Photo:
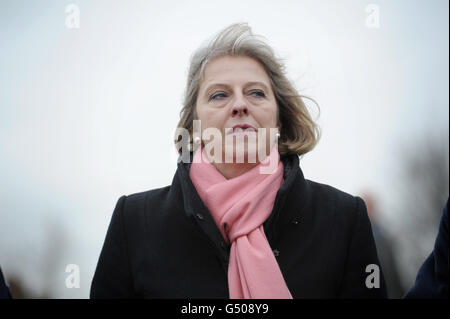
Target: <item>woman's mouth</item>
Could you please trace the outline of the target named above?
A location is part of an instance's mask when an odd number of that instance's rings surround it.
[[[249,134],[256,133],[256,130],[253,128],[248,128],[244,129],[239,127],[234,129],[233,128],[229,128],[225,131],[227,131],[227,135],[232,134]]]
[[[238,124],[240,125],[236,125],[231,128],[226,128],[226,134],[250,134],[255,133],[258,131],[254,127],[248,124]]]

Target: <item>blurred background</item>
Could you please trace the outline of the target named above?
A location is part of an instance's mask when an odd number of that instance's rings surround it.
[[[433,248],[441,214],[449,192],[449,7],[448,0],[419,1],[407,0],[364,1],[360,0],[232,1],[51,1],[0,0],[0,266],[14,298],[88,298],[91,282],[114,207],[120,196],[169,185],[175,172],[177,156],[172,141],[180,110],[190,56],[198,46],[231,23],[247,21],[256,34],[263,35],[286,62],[288,74],[301,93],[315,99],[320,107],[320,114],[312,103],[306,101],[322,129],[322,137],[317,147],[301,159],[301,167],[307,179],[331,185],[344,191],[364,198],[370,213],[382,266],[386,273],[390,298],[398,298],[413,285],[418,269]],[[71,280],[74,273],[68,265],[75,265],[80,283]]]

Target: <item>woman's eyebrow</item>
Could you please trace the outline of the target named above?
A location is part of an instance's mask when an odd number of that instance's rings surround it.
[[[204,91],[205,93],[209,92],[212,88],[217,87],[225,87],[229,88],[231,86],[225,83],[211,83],[213,84],[208,85]],[[266,84],[262,82],[256,81],[251,81],[253,82],[248,82],[243,86],[246,87],[254,85],[259,85],[263,87],[264,89],[268,91],[268,88]]]
[[[263,87],[264,89],[268,91],[269,89],[267,85],[265,83],[257,81],[253,81],[255,82],[250,82],[246,83],[245,87],[251,86],[254,85],[259,85]]]

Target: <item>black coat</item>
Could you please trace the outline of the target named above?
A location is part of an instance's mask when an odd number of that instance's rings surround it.
[[[437,299],[448,299],[449,295],[448,288],[449,290],[449,229],[448,206],[448,199],[443,211],[437,237],[435,241],[434,249],[422,265],[418,272],[414,286],[404,296],[405,299],[426,299],[430,298]]]
[[[203,203],[189,177],[190,163],[179,162],[171,185],[165,187],[120,197],[113,213],[91,286],[90,298],[229,298],[227,275],[230,246],[226,244],[209,211]],[[366,279],[372,272],[365,272],[369,264],[379,264],[371,227],[364,201],[330,186],[306,180],[299,166],[299,157],[295,154],[282,157],[285,181],[277,193],[273,210],[263,225],[266,236],[275,255],[290,292],[294,298],[386,298],[384,278],[380,267],[379,288],[367,288]]]
[[[12,297],[8,287],[5,282],[1,268],[0,269],[0,299],[12,299]]]

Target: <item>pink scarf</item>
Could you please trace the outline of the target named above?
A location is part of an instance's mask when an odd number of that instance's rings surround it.
[[[195,153],[193,162],[190,169],[190,177],[200,197],[211,213],[224,238],[231,246],[228,270],[229,295],[231,299],[292,299],[292,297],[264,232],[263,223],[269,216],[272,210],[277,192],[283,182],[283,165],[280,159],[277,145],[274,145],[269,157],[242,175],[228,180],[210,163],[206,159],[205,153],[202,161],[203,146],[198,147]],[[271,174],[261,174],[259,170],[262,165],[267,164],[274,159],[278,164],[275,172]]]

